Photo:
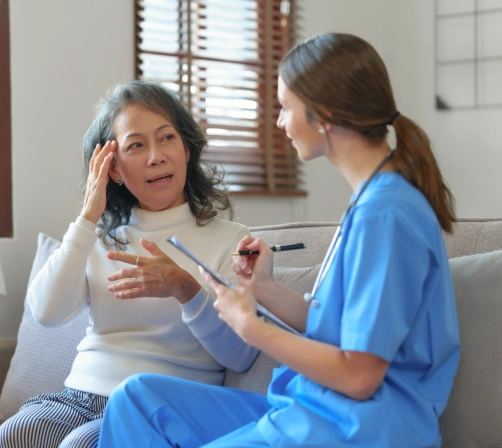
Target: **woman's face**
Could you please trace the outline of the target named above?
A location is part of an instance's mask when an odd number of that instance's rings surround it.
[[[109,171],[110,177],[116,182],[120,176],[129,190],[138,200],[141,208],[153,211],[168,209],[183,204],[186,200],[183,192],[186,180],[186,164],[190,158],[189,150],[185,148],[181,137],[168,119],[140,106],[134,105],[128,105],[115,119],[112,126],[118,145]]]
[[[278,99],[282,107],[277,123],[278,128],[285,130],[288,137],[292,140],[292,144],[296,149],[301,160],[309,160],[327,153],[327,137],[319,132],[320,126],[308,120],[304,104],[296,94],[288,88],[280,76],[278,77]]]

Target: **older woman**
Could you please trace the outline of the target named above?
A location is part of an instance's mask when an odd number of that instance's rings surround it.
[[[230,254],[248,231],[244,226],[217,217],[218,212],[230,208],[229,197],[218,187],[219,181],[212,170],[202,164],[201,155],[207,144],[205,135],[175,95],[161,84],[142,81],[131,81],[115,87],[99,105],[96,117],[84,137],[85,179],[85,198],[81,213],[65,234],[61,247],[55,251],[33,282],[28,293],[28,300],[35,319],[44,326],[62,326],[86,308],[90,308],[90,323],[62,392],[46,394],[28,400],[18,413],[0,426],[0,444],[1,448],[20,447],[89,447],[97,444],[101,420],[109,395],[118,384],[133,373],[148,372],[178,377],[213,385],[222,384],[224,366],[240,371],[248,368],[258,352],[243,342],[226,324],[219,320],[213,305],[215,298],[211,291],[201,286],[201,276],[194,264],[165,241],[166,237],[176,236],[187,246],[198,253],[207,264],[225,276],[235,278]]]

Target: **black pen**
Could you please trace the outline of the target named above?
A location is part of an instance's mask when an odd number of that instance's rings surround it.
[[[275,252],[284,251],[294,250],[306,248],[306,244],[304,243],[296,243],[298,244],[284,245],[277,245],[270,247],[271,250]],[[240,251],[232,253],[231,255],[252,255],[259,254],[259,251],[245,250],[244,251]]]

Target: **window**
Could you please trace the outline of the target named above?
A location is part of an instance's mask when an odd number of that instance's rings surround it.
[[[9,31],[9,9],[8,0],[0,0],[0,84],[2,87],[0,89],[0,140],[2,143],[0,149],[0,237],[12,237],[13,233],[12,210],[11,149],[11,120],[10,77],[10,54]]]
[[[502,107],[502,85],[500,81],[502,77],[502,0],[488,2],[476,1],[465,2],[441,0],[435,0],[436,16],[436,74],[435,79],[436,101],[436,108],[441,110],[456,109],[468,109]]]
[[[230,191],[237,194],[303,195],[299,161],[284,132],[275,126],[280,109],[277,99],[277,64],[290,47],[293,37],[295,12],[293,0],[136,0],[136,77],[161,82],[176,91],[205,131],[210,141],[205,158],[223,166]]]

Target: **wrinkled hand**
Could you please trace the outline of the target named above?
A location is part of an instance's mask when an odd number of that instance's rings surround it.
[[[198,293],[201,287],[197,281],[186,271],[182,269],[155,244],[142,238],[140,243],[152,256],[151,258],[118,252],[107,252],[107,258],[136,266],[131,268],[124,268],[109,275],[107,280],[115,282],[109,285],[108,290],[115,293],[115,297],[121,299],[127,299],[143,297],[174,297],[181,303],[186,303]]]
[[[256,297],[260,297],[269,282],[273,282],[273,253],[261,238],[255,239],[250,236],[246,236],[239,243],[236,251],[248,250],[259,251],[259,255],[239,256],[233,256],[233,262],[232,267],[238,278],[240,285],[250,289]]]
[[[106,189],[109,179],[109,167],[117,147],[117,142],[115,141],[108,141],[103,148],[97,144],[89,163],[89,170],[86,188],[84,203],[81,214],[84,219],[96,224],[106,208]]]
[[[214,307],[218,312],[218,317],[232,328],[242,339],[246,341],[246,334],[249,332],[250,324],[259,320],[256,312],[257,305],[256,301],[252,293],[246,288],[238,286],[233,289],[228,288],[218,282],[199,265],[199,270],[204,278],[217,295],[217,299],[214,303]]]

